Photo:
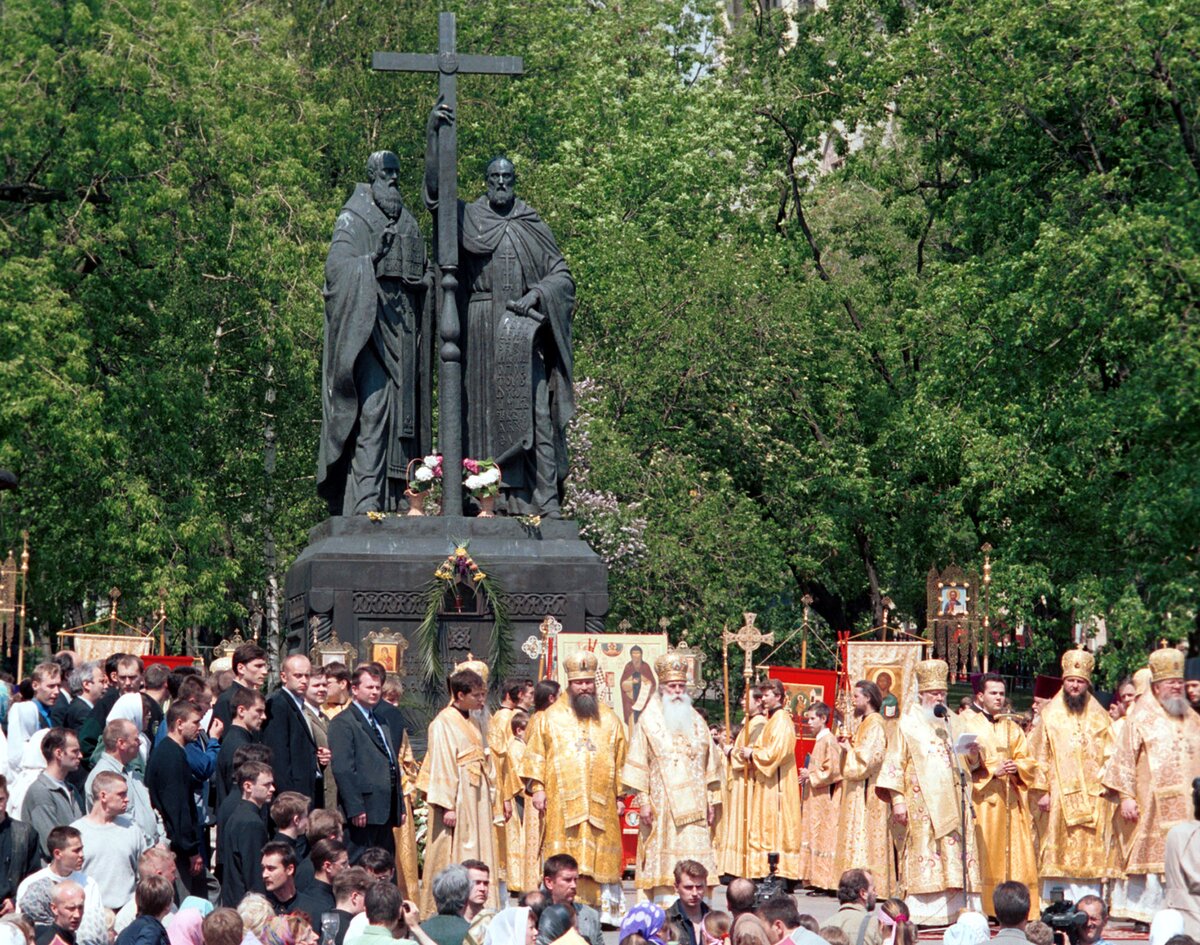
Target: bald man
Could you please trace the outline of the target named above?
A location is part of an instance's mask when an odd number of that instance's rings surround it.
[[[309,659],[301,654],[295,654],[285,659],[281,672],[282,686],[271,695],[266,704],[267,720],[263,728],[262,743],[271,748],[277,793],[293,791],[310,798],[316,797],[320,772],[317,756],[317,742],[314,737],[311,720],[304,710],[304,702],[312,671]]]
[[[51,895],[50,910],[54,921],[49,925],[35,927],[35,945],[76,945],[76,935],[83,918],[85,895],[83,887],[71,880],[65,880],[54,887]]]

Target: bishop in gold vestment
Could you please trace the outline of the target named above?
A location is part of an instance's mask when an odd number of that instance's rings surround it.
[[[695,710],[686,692],[687,663],[669,652],[654,662],[659,685],[635,724],[622,774],[622,782],[637,795],[641,817],[635,883],[639,893],[664,908],[678,897],[674,884],[674,865],[685,858],[698,862],[715,878],[717,870],[711,829],[720,800],[720,756],[705,722]]]
[[[954,921],[963,908],[979,911],[979,867],[969,794],[963,795],[960,774],[982,763],[979,751],[959,757],[950,750],[957,736],[953,716],[935,717],[935,706],[944,706],[949,668],[943,660],[923,660],[917,665],[919,704],[910,704],[902,714],[877,781],[877,790],[890,797],[894,819],[900,827],[898,886],[907,903],[912,920],[920,925],[945,925]],[[961,821],[964,804],[967,826],[965,841]]]
[[[841,815],[843,786],[841,773],[842,751],[827,724],[831,709],[823,703],[814,703],[804,713],[805,734],[816,741],[805,768],[800,771],[802,794],[801,872],[811,886],[825,890],[837,890],[840,875],[837,866],[838,850],[845,835],[842,828]]]
[[[762,684],[763,705],[769,716],[756,746],[743,751],[753,785],[750,797],[749,815],[748,878],[761,878],[770,874],[768,853],[779,853],[778,875],[787,879],[802,880],[800,849],[800,792],[795,755],[796,736],[792,716],[785,706],[783,683],[772,679]]]
[[[857,727],[846,745],[841,768],[843,781],[841,821],[843,837],[836,866],[836,876],[849,869],[864,869],[872,873],[879,898],[889,897],[896,884],[889,804],[876,793],[876,782],[884,761],[887,745],[887,724],[879,711],[883,697],[877,685],[865,680],[857,683],[852,691]]]
[[[761,691],[757,686],[748,692],[748,716],[728,752],[725,786],[722,805],[716,831],[716,856],[719,874],[737,877],[750,877],[749,834],[749,817],[754,805],[755,786],[745,760],[743,749],[757,747],[767,719],[762,713]]]
[[[972,772],[972,793],[981,866],[983,907],[986,914],[994,915],[993,893],[997,885],[1008,880],[1022,882],[1031,892],[1030,918],[1035,919],[1041,914],[1036,894],[1038,887],[1038,869],[1033,845],[1029,790],[1037,780],[1037,764],[1027,746],[1023,730],[1011,719],[998,718],[1005,700],[1005,684],[999,674],[985,673],[975,681],[976,690],[973,705],[957,717],[958,731],[976,734],[981,747],[982,761]]]
[[[576,899],[588,905],[601,906],[601,886],[619,884],[622,871],[621,833],[617,804],[627,745],[624,725],[619,716],[595,698],[596,657],[589,652],[573,653],[564,660],[568,682],[567,693],[532,719],[519,775],[528,782],[534,808],[544,815],[544,858],[560,853],[570,854],[578,862],[580,878]]]
[[[1063,688],[1040,711],[1041,722],[1030,736],[1030,748],[1039,765],[1033,791],[1040,794],[1037,805],[1042,815],[1038,850],[1042,900],[1049,901],[1052,889],[1062,887],[1065,899],[1076,902],[1085,895],[1102,895],[1104,880],[1111,876],[1109,848],[1112,835],[1113,806],[1100,779],[1114,746],[1111,716],[1088,691],[1095,658],[1085,650],[1079,649],[1066,652],[1062,659]]]
[[[1176,824],[1191,819],[1191,780],[1200,775],[1200,717],[1191,708],[1184,695],[1182,651],[1165,647],[1150,654],[1151,691],[1139,697],[1129,711],[1114,755],[1103,777],[1103,783],[1120,797],[1120,808],[1115,822],[1123,879],[1118,879],[1112,890],[1112,916],[1147,922],[1162,908],[1166,833]]]
[[[425,918],[436,913],[430,880],[445,866],[474,858],[489,864],[496,863],[493,825],[499,818],[494,773],[480,726],[470,713],[482,709],[486,693],[483,677],[471,670],[459,670],[449,677],[453,702],[440,712],[429,725],[428,747],[416,786],[425,795],[429,810],[427,842],[424,868],[427,879],[422,890],[421,913]],[[490,886],[488,908],[498,909],[497,883]]]

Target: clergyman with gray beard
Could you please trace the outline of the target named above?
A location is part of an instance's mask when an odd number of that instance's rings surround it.
[[[638,860],[635,875],[635,887],[651,901],[663,901],[675,894],[692,915],[676,914],[673,921],[698,923],[702,913],[699,897],[718,874],[712,830],[718,812],[723,760],[703,718],[696,711],[687,692],[688,663],[683,659],[669,652],[655,660],[654,671],[659,686],[634,724],[621,780],[637,797],[639,816]]]
[[[317,474],[318,493],[326,500],[331,515],[353,515],[406,509],[407,465],[431,451],[432,315],[430,303],[432,277],[421,232],[399,193],[400,163],[391,151],[377,151],[366,162],[368,182],[358,184],[338,215],[325,268],[325,326],[322,374],[322,425]]]

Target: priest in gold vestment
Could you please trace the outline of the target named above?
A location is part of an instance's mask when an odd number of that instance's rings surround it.
[[[867,870],[872,874],[877,894],[881,899],[889,897],[896,885],[892,837],[890,831],[891,812],[887,803],[876,791],[876,782],[885,757],[887,745],[887,725],[881,711],[884,696],[876,683],[867,680],[856,682],[851,694],[856,725],[852,736],[841,738],[844,754],[841,767],[843,782],[841,820],[843,835],[837,862],[837,876],[850,869]]]
[[[512,804],[512,813],[506,822],[506,860],[507,888],[510,893],[523,893],[536,889],[540,880],[540,874],[529,876],[526,867],[526,822],[532,807],[526,794],[524,784],[517,774],[523,760],[529,717],[522,709],[514,712],[510,726],[511,736],[506,748],[507,760],[506,771],[507,779],[502,786],[502,796]],[[540,852],[540,842],[534,848]]]
[[[1053,888],[1062,888],[1065,899],[1076,902],[1085,895],[1103,895],[1103,881],[1111,876],[1109,849],[1112,832],[1113,806],[1101,781],[1101,773],[1113,751],[1112,718],[1089,691],[1094,658],[1086,649],[1068,650],[1061,659],[1063,687],[1041,710],[1041,723],[1030,739],[1030,747],[1039,765],[1033,789],[1039,795],[1037,805],[1043,816],[1038,854],[1042,901],[1048,902]]]
[[[752,686],[747,694],[747,715],[742,727],[727,750],[727,763],[722,804],[716,830],[716,857],[720,874],[736,877],[748,877],[750,868],[749,845],[749,817],[753,804],[754,783],[750,776],[743,750],[757,745],[766,722],[762,704],[762,692],[760,687]]]
[[[1012,719],[1000,717],[1004,708],[1006,689],[1003,679],[997,673],[985,673],[973,680],[974,699],[970,707],[958,717],[959,731],[973,733],[978,737],[983,761],[972,771],[972,792],[976,822],[976,834],[981,864],[983,909],[986,915],[995,915],[993,893],[997,885],[1010,880],[1025,883],[1031,894],[1030,918],[1035,919],[1041,914],[1036,892],[1038,888],[1038,869],[1033,843],[1029,791],[1037,779],[1038,766],[1027,745],[1024,731]]]
[[[620,916],[622,860],[621,831],[617,807],[621,773],[625,760],[627,745],[624,722],[596,697],[597,658],[590,652],[578,652],[564,658],[568,691],[545,711],[536,713],[531,721],[519,775],[527,782],[533,808],[543,815],[543,859],[563,852],[572,855],[578,863],[579,877],[576,898],[583,903]]]
[[[419,897],[419,864],[414,808],[420,768],[415,759],[406,730],[402,735],[398,761],[404,781],[404,800],[405,816],[403,824],[394,828],[395,856],[397,884],[407,900],[417,901]]]
[[[687,693],[688,664],[681,658],[668,652],[654,662],[659,685],[635,723],[621,779],[637,797],[640,820],[635,886],[639,895],[665,908],[678,898],[674,875],[675,864],[685,859],[700,863],[710,875],[716,875],[712,828],[720,802],[721,758],[706,723],[695,710]]]
[[[970,773],[983,762],[978,748],[960,756],[951,750],[958,736],[954,718],[945,708],[949,670],[945,660],[931,659],[917,663],[919,702],[904,709],[875,786],[891,800],[894,824],[901,829],[898,880],[899,894],[906,898],[910,916],[918,925],[947,925],[965,908],[979,912],[979,867],[969,793]],[[968,786],[964,795],[961,775],[966,773]],[[962,815],[965,808],[966,828],[964,839]]]
[[[798,773],[802,785],[801,838],[801,872],[810,886],[825,890],[837,890],[840,874],[837,865],[837,852],[844,838],[840,819],[842,800],[841,748],[827,724],[831,713],[826,703],[815,702],[806,709],[803,716],[804,734],[815,741],[805,766]]]
[[[451,704],[441,711],[429,725],[428,747],[416,786],[426,797],[429,813],[424,875],[430,879],[446,866],[473,858],[489,864],[496,863],[493,825],[499,818],[494,772],[486,747],[482,729],[472,713],[482,710],[486,696],[486,686],[483,676],[473,669],[463,669],[461,664],[449,678]],[[436,914],[431,882],[427,880],[422,891],[421,914],[425,917]],[[491,884],[487,907],[498,909],[497,884]]]
[[[528,694],[529,704],[532,704],[532,682],[526,679],[506,680],[502,688],[502,703],[488,721],[487,739],[496,778],[496,785],[503,789],[509,780],[507,750],[511,735],[511,720],[514,712],[521,708],[520,701],[523,695]],[[508,877],[507,872],[508,855],[507,848],[512,813],[511,800],[504,796],[504,822],[495,827],[495,845],[497,854],[495,882],[499,884],[499,899],[507,902]]]
[[[785,706],[785,693],[782,681],[770,679],[762,683],[762,700],[767,719],[756,746],[741,749],[742,758],[747,766],[752,784],[749,809],[748,871],[744,877],[756,879],[770,875],[768,853],[779,853],[778,875],[786,879],[801,880],[800,790],[795,755],[796,735],[792,716]]]
[[[1163,906],[1163,880],[1166,834],[1174,825],[1191,819],[1191,781],[1200,775],[1200,717],[1192,710],[1184,694],[1184,657],[1182,651],[1172,647],[1155,650],[1150,656],[1151,690],[1140,696],[1129,710],[1114,754],[1102,782],[1119,796],[1119,809],[1115,824],[1120,858],[1118,864],[1121,874],[1112,888],[1112,916],[1148,923]]]

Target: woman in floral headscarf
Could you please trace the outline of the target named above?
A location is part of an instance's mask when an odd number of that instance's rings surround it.
[[[661,933],[666,921],[665,912],[658,906],[649,902],[640,902],[627,912],[621,923],[619,933],[619,942],[624,943],[627,937],[637,935],[649,945],[665,945]]]

